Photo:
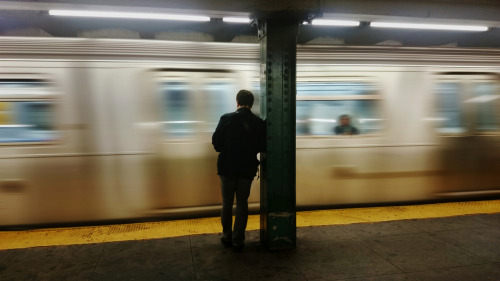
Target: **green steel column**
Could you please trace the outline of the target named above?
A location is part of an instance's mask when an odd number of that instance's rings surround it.
[[[267,122],[267,152],[263,157],[261,169],[261,205],[260,218],[261,228],[260,233],[261,241],[267,248],[272,250],[287,249],[295,247],[296,241],[296,210],[295,206],[296,200],[296,163],[295,137],[296,103],[296,46],[299,23],[299,19],[291,20],[283,17],[275,19],[269,19],[258,22],[261,51],[260,65],[261,97],[261,114]]]

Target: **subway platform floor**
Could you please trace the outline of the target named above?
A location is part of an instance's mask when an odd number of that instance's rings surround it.
[[[384,207],[351,209],[351,217],[357,218],[350,222],[337,219],[338,223],[333,223],[327,219],[338,215],[339,210],[333,210],[330,216],[327,211],[316,211],[328,225],[319,225],[298,212],[297,245],[295,249],[273,252],[265,250],[260,243],[258,230],[253,230],[255,221],[250,223],[244,252],[238,253],[222,246],[217,231],[196,231],[192,229],[189,234],[151,235],[155,228],[169,227],[161,222],[116,226],[112,232],[110,226],[82,227],[78,228],[17,231],[0,231],[0,280],[217,280],[390,280],[500,280],[500,223],[499,200],[465,203],[475,207],[461,215],[450,211],[438,211],[440,206],[457,210],[470,208],[453,205],[458,203],[432,204],[415,206],[415,214],[381,216],[377,219],[372,216],[383,208],[397,212],[398,207]],[[208,223],[217,230],[217,217],[197,220]],[[399,211],[407,213],[414,206],[401,206]],[[360,218],[360,212],[371,214],[372,219]],[[476,206],[489,204],[486,211]],[[343,214],[349,218],[349,209],[345,209]],[[472,209],[479,209],[475,214]]]

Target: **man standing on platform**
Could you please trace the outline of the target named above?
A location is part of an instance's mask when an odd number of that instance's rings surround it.
[[[221,215],[221,221],[223,229],[221,241],[225,247],[233,247],[233,251],[242,251],[244,246],[245,232],[248,216],[248,199],[252,182],[257,173],[259,164],[257,157],[258,152],[265,151],[266,143],[266,131],[265,122],[251,112],[254,100],[254,96],[250,91],[244,90],[240,90],[236,97],[237,110],[235,112],[224,114],[221,118],[217,127],[212,137],[212,143],[215,149],[219,154],[217,164],[217,170],[221,180],[221,188],[223,205]],[[234,226],[234,230],[232,230],[232,209],[235,194],[236,196],[236,216]]]

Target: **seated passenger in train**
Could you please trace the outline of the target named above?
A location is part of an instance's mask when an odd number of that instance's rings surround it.
[[[335,134],[338,135],[355,135],[359,134],[359,130],[355,127],[351,125],[351,119],[349,115],[348,114],[344,114],[339,117],[339,121],[340,125],[337,125],[334,129]]]

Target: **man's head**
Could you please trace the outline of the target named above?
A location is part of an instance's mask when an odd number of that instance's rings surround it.
[[[252,108],[254,101],[254,97],[252,93],[250,91],[246,90],[240,90],[237,95],[236,98],[238,108],[239,107],[247,107]]]
[[[346,114],[342,114],[344,115],[341,115],[339,119],[340,119],[340,124],[343,126],[350,125],[350,116]]]

